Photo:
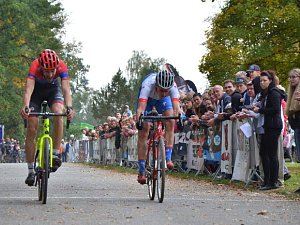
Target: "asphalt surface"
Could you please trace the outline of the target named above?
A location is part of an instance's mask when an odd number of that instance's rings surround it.
[[[150,201],[148,197],[146,185],[139,185],[136,181],[136,175],[120,173],[91,167],[87,165],[66,163],[56,172],[51,175],[49,182],[48,200],[46,206],[37,200],[37,187],[27,187],[24,182],[27,174],[27,164],[0,164],[1,175],[0,186],[0,224],[78,224],[172,224],[257,224],[300,224],[300,202],[288,200],[281,196],[275,195],[269,192],[252,192],[245,190],[233,190],[223,185],[214,185],[199,181],[184,180],[168,176],[166,183],[167,187],[164,202],[159,204],[157,199]]]

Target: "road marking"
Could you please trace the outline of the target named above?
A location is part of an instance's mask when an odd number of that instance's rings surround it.
[[[191,198],[189,195],[185,198],[176,197],[170,198],[165,198],[165,200],[170,201],[184,201],[182,200],[195,201],[203,202],[207,201],[222,202],[299,202],[295,200],[281,199],[241,199],[243,200],[235,199],[229,199],[227,200],[215,198]],[[48,199],[81,199],[102,200],[131,200],[142,199],[145,197],[99,197],[79,196],[49,196]],[[4,200],[23,199],[38,199],[35,197],[13,196],[9,197],[5,196],[0,196],[0,200]]]

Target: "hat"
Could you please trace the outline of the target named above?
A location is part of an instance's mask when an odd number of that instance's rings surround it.
[[[237,77],[239,78],[236,78],[235,84],[241,84],[242,83],[247,84],[247,80],[246,79],[242,77]]]
[[[246,71],[249,72],[256,71],[260,71],[260,67],[258,65],[254,64],[250,65],[248,70]]]

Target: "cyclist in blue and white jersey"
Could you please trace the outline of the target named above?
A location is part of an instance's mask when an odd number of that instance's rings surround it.
[[[170,64],[168,63],[164,65],[162,70],[157,73],[152,73],[147,76],[143,81],[139,91],[137,107],[137,112],[136,117],[138,121],[141,114],[146,115],[155,107],[155,108],[159,114],[163,114],[165,116],[177,116],[180,111],[179,98],[179,92],[176,85],[174,81],[175,74],[177,73],[176,69]],[[147,148],[146,143],[149,134],[150,124],[146,121],[144,121],[143,125],[140,127],[137,120],[138,138],[138,152],[139,172],[137,180],[140,184],[146,184],[145,169],[145,165]],[[174,128],[175,120],[166,120],[165,125],[165,142],[167,167],[171,170],[175,167],[171,160],[174,138]]]

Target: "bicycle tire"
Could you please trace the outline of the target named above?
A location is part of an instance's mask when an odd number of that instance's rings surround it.
[[[166,167],[165,150],[165,146],[162,137],[160,137],[158,141],[157,154],[157,192],[157,196],[160,204],[161,203],[162,203],[164,199],[165,185],[165,171]]]
[[[155,167],[155,142],[153,141],[151,145],[150,150],[148,153],[147,159],[146,162],[146,173],[147,179],[148,193],[150,200],[154,200],[155,196],[156,188],[156,179],[154,179]]]
[[[38,188],[38,200],[41,201],[42,199],[42,194],[41,177],[41,170],[42,172],[40,165],[41,167],[41,163],[38,160],[40,152],[39,151],[38,149],[35,154],[34,161],[35,177],[36,181],[35,181]]]
[[[49,162],[50,164],[49,159],[50,146],[49,139],[46,138],[45,140],[43,152],[43,164],[42,177],[41,181],[42,193],[42,203],[45,204],[46,204],[47,198],[48,185],[49,171],[50,169]]]

